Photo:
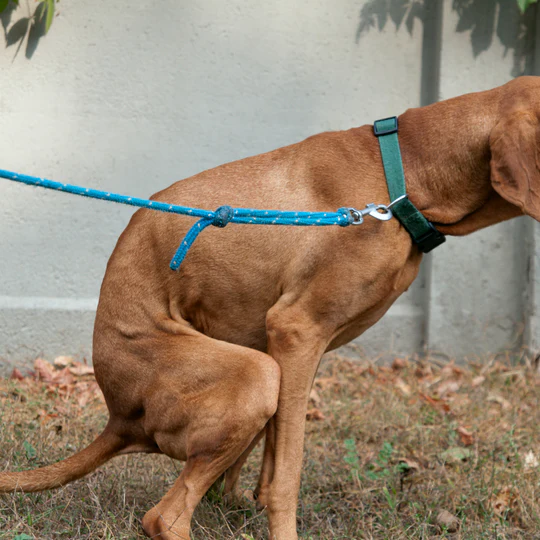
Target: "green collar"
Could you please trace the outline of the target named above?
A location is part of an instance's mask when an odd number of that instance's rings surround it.
[[[405,179],[398,137],[398,121],[396,116],[375,121],[374,126],[374,134],[378,138],[381,152],[384,170],[391,202],[406,194]],[[445,236],[436,229],[405,196],[391,207],[392,212],[411,236],[414,243],[416,243],[421,251],[426,253],[445,242]]]

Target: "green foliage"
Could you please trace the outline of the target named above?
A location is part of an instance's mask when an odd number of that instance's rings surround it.
[[[356,448],[356,443],[355,439],[347,439],[343,441],[346,450],[346,454],[344,460],[349,466],[353,480],[358,480],[359,476],[359,466],[360,462],[358,454]]]
[[[370,480],[377,480],[389,476],[392,471],[390,461],[393,451],[393,445],[385,440],[377,457],[374,462],[368,465],[366,469],[366,477]]]
[[[5,44],[7,48],[16,45],[16,51],[14,57],[16,57],[21,49],[24,43],[26,43],[25,54],[27,58],[31,58],[37,47],[40,39],[47,34],[53,22],[55,13],[56,3],[60,0],[37,0],[27,3],[19,9],[20,0],[0,0],[0,15],[5,37]],[[14,20],[11,20],[15,17],[19,17]]]
[[[532,4],[537,2],[537,0],[517,0],[519,8],[523,14],[527,8]]]
[[[37,0],[37,5],[33,13],[30,17],[24,17],[15,23],[16,24],[24,25],[28,29],[32,23],[35,26],[43,25],[44,33],[47,33],[51,27],[55,11],[55,3],[60,0]],[[19,4],[19,0],[0,0],[0,14],[6,11],[15,9]]]
[[[35,459],[37,455],[37,451],[36,450],[31,444],[24,440],[23,445],[25,450],[26,456],[28,460],[33,460]]]
[[[385,441],[376,458],[373,462],[368,464],[362,474],[360,468],[360,460],[357,452],[355,439],[347,439],[343,441],[346,451],[344,460],[349,466],[353,480],[360,481],[370,480],[375,481],[387,477],[393,472],[401,472],[400,464],[394,468],[391,464],[391,458],[394,451],[392,444]]]

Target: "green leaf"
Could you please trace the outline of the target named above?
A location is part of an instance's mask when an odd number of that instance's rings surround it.
[[[47,2],[46,22],[45,27],[46,34],[49,30],[53,20],[55,9],[55,0],[46,0]]]
[[[0,13],[4,11],[7,7],[9,3],[9,0],[0,0]]]
[[[532,4],[537,2],[537,0],[517,0],[518,5],[521,12],[524,13],[528,7]]]
[[[24,440],[23,444],[26,454],[27,460],[31,460],[35,459],[37,455],[37,451],[36,450],[31,444]]]
[[[16,535],[13,540],[32,540],[34,539],[30,536],[24,533],[22,533],[17,535]]]
[[[344,445],[347,450],[352,451],[356,451],[356,443],[355,439],[351,439],[353,438],[344,440]]]

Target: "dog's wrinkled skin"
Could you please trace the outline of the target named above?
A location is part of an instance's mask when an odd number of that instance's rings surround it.
[[[230,225],[225,229],[208,229],[197,240],[178,273],[170,271],[168,263],[193,219],[139,210],[121,236],[107,267],[96,318],[93,349],[95,372],[110,411],[110,420],[103,434],[86,449],[65,461],[34,471],[0,474],[0,491],[35,491],[56,487],[87,474],[115,455],[131,452],[160,452],[187,462],[181,475],[169,492],[142,520],[145,533],[165,539],[189,538],[191,514],[206,490],[225,472],[225,490],[234,494],[240,468],[253,446],[266,434],[263,464],[257,491],[258,503],[267,507],[271,539],[296,540],[296,510],[302,460],[306,405],[311,385],[322,354],[351,340],[373,325],[417,276],[421,255],[397,220],[382,222],[367,218],[363,226],[320,228]],[[539,143],[540,79],[526,76],[495,89],[408,111],[399,117],[401,149],[410,199],[441,232],[459,236],[522,214],[540,219]],[[272,152],[225,165],[180,182],[154,196],[155,200],[213,209],[223,204],[240,207],[322,211],[389,201],[378,144],[370,125],[347,131],[324,133]]]

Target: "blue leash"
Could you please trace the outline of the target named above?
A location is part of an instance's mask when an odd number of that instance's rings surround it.
[[[234,209],[229,206],[221,206],[215,211],[188,207],[133,197],[57,182],[43,178],[34,177],[0,169],[0,177],[28,185],[37,186],[91,198],[109,201],[158,211],[195,217],[200,219],[190,229],[182,241],[170,263],[170,269],[178,270],[187,253],[199,234],[208,226],[224,227],[229,223],[269,225],[316,226],[325,226],[336,225],[344,227],[352,224],[357,225],[362,223],[364,215],[369,215],[377,219],[385,221],[392,217],[391,207],[397,200],[388,205],[380,205],[368,204],[365,209],[360,210],[344,207],[335,212],[301,212],[239,208]]]

